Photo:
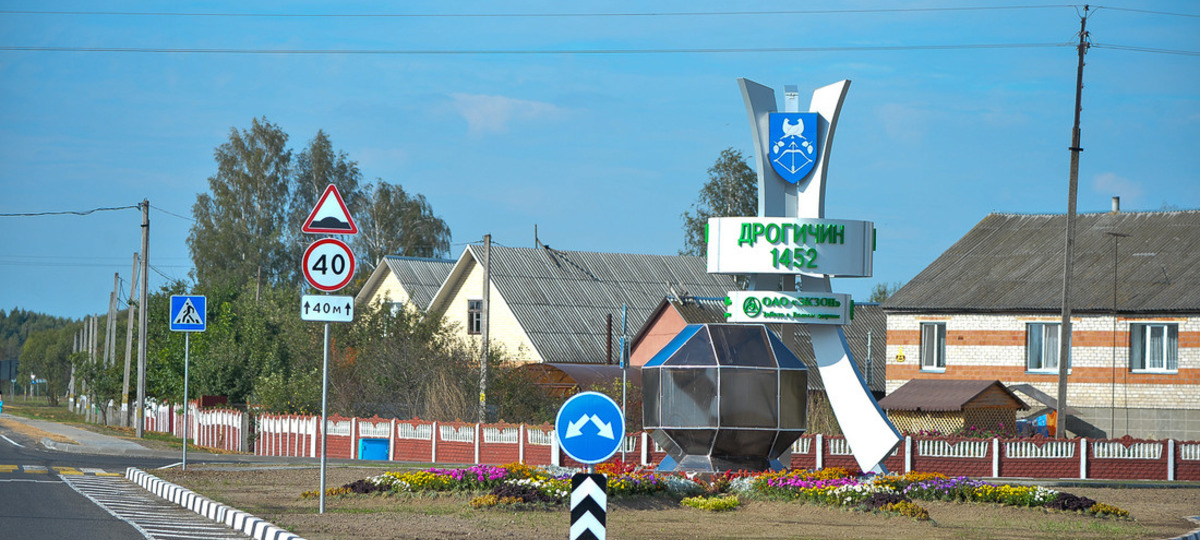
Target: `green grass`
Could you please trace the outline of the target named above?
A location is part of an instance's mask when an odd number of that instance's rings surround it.
[[[66,423],[84,423],[84,417],[68,410],[65,405],[51,406],[47,404],[43,398],[31,398],[18,397],[5,400],[3,411],[5,413],[32,419],[43,420]]]

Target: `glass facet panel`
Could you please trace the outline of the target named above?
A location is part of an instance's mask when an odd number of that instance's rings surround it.
[[[659,412],[659,392],[661,372],[660,368],[642,369],[643,413],[643,426],[648,427],[655,427],[660,425],[659,421],[660,417]]]
[[[781,429],[798,429],[802,430],[807,428],[806,417],[808,372],[796,370],[781,370],[779,374],[780,380],[780,404],[779,413]]]
[[[650,360],[642,367],[653,367],[661,365],[672,356],[693,336],[704,327],[701,325],[688,325],[682,330]]]
[[[717,427],[717,369],[681,369],[661,368],[661,385],[662,400],[660,406],[662,427]]]
[[[763,325],[710,325],[709,328],[719,364],[726,365],[776,367],[775,361],[764,338],[766,330]]]
[[[674,366],[715,366],[716,362],[708,333],[704,331],[697,332],[672,355],[664,361],[663,365]]]
[[[776,430],[743,430],[722,428],[718,434],[713,449],[713,456],[759,456],[766,457],[776,438]]]
[[[716,430],[668,430],[669,435],[678,444],[685,454],[698,455],[707,455],[711,449]]]
[[[720,374],[720,413],[721,427],[744,427],[777,428],[776,402],[778,393],[778,371],[773,370],[751,369],[723,368]]]
[[[777,335],[768,328],[767,331],[771,347],[774,353],[775,358],[779,367],[787,369],[807,369],[803,363],[795,354],[791,352]]]

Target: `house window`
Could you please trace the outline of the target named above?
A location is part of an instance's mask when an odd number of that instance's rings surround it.
[[[1061,332],[1061,323],[1028,323],[1027,327],[1026,348],[1027,370],[1032,372],[1039,371],[1058,372],[1058,361],[1060,349],[1059,339]]]
[[[481,333],[482,323],[482,300],[468,300],[467,326],[468,334],[475,335]]]
[[[946,323],[921,323],[921,370],[926,371],[945,371],[945,357]]]
[[[1132,371],[1157,372],[1177,372],[1178,324],[1150,323],[1132,323],[1130,327],[1130,362]]]

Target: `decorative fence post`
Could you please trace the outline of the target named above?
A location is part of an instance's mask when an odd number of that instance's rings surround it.
[[[1080,438],[1080,479],[1087,479],[1087,455],[1088,447],[1086,438]]]

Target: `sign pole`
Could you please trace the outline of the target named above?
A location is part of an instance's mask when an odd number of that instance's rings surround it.
[[[319,505],[319,514],[325,514],[326,482],[327,429],[328,425],[327,410],[328,373],[330,338],[330,322],[325,322],[324,327],[323,366],[321,420],[321,445],[320,468]]]
[[[182,467],[183,471],[187,469],[187,452],[189,428],[188,417],[189,404],[188,401],[189,377],[190,343],[190,333],[185,333],[185,358],[183,408],[184,415],[183,418],[183,440]]]

